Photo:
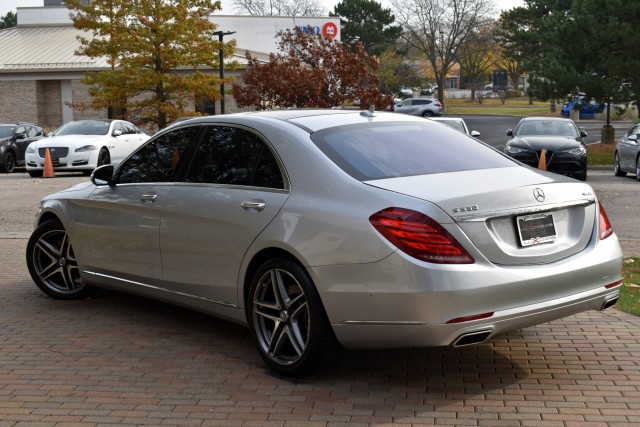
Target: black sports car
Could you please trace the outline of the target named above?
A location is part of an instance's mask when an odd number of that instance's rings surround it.
[[[514,130],[509,129],[506,133],[512,138],[507,143],[504,150],[506,154],[530,166],[542,168],[552,172],[573,177],[580,180],[585,181],[587,176],[587,151],[584,139],[587,135],[586,131],[579,129],[572,120],[563,118],[529,117],[522,119]]]

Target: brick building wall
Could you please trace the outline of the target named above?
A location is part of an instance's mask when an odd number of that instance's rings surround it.
[[[54,130],[62,124],[61,121],[62,110],[61,103],[61,85],[59,80],[43,80],[36,82],[37,114],[37,124],[50,131]]]
[[[0,123],[14,123],[18,121],[31,122],[38,122],[38,113],[35,107],[37,103],[37,96],[36,81],[24,80],[18,80],[16,81],[0,81],[0,92],[2,95],[0,98]]]

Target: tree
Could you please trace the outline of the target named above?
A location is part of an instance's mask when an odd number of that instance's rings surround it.
[[[325,14],[325,9],[318,1],[314,0],[233,0],[236,12],[257,16],[320,16]]]
[[[4,16],[0,17],[0,29],[12,28],[17,26],[17,17],[16,13],[10,11]]]
[[[484,87],[491,72],[495,67],[499,52],[493,35],[492,28],[487,25],[471,31],[468,37],[461,43],[458,51],[461,74],[466,77],[468,86],[471,90],[471,98],[475,100],[476,90],[484,91]],[[479,101],[483,100],[480,97]]]
[[[378,58],[379,62],[379,66],[376,74],[380,81],[378,87],[383,94],[391,95],[399,92],[402,87],[422,87],[426,82],[426,76],[422,73],[423,69],[419,62],[411,62],[407,60],[393,49],[390,49],[383,52]]]
[[[393,25],[395,17],[389,9],[383,9],[380,3],[373,0],[343,0],[334,7],[334,12],[329,14],[331,16],[339,16],[341,19],[341,38],[343,43],[352,43],[357,40],[361,42],[367,52],[371,55],[379,55],[384,51],[395,45],[402,31],[401,27]]]
[[[640,82],[637,76],[637,62],[627,53],[637,51],[640,47],[640,38],[635,34],[634,27],[640,17],[640,6],[635,2],[628,3],[621,0],[584,0],[577,2],[546,0],[526,0],[526,7],[515,8],[502,13],[500,21],[500,36],[507,54],[521,61],[523,70],[529,72],[531,86],[536,95],[543,98],[550,97],[579,96],[601,102],[618,102],[628,100],[629,95],[637,99]]]
[[[281,53],[270,55],[269,62],[264,63],[246,53],[249,66],[243,77],[244,84],[234,83],[233,94],[239,106],[252,106],[259,109],[299,107],[328,108],[341,106],[345,102],[360,98],[362,107],[367,108],[372,104],[379,108],[387,108],[392,102],[381,95],[377,87],[379,81],[374,73],[378,66],[378,61],[367,54],[361,43],[357,42],[352,45],[345,45],[319,34],[308,32],[287,30],[277,32],[278,46]]]
[[[434,70],[438,83],[438,100],[444,102],[444,78],[447,73],[458,60],[460,46],[469,36],[474,29],[481,27],[494,18],[494,5],[492,0],[391,0],[400,24],[404,30],[403,36],[412,48],[426,56]]]
[[[207,68],[216,69],[222,59],[219,55],[220,42],[211,35],[217,27],[208,20],[209,15],[220,8],[220,3],[207,0],[143,0],[132,2],[125,0],[93,0],[90,5],[82,5],[79,0],[67,0],[74,26],[88,34],[79,36],[81,46],[76,53],[94,58],[105,57],[111,66],[110,70],[88,73],[84,80],[94,100],[89,104],[77,104],[73,107],[99,109],[119,107],[133,121],[139,124],[155,124],[159,128],[165,127],[168,121],[184,114],[189,100],[197,93],[211,99],[218,99],[220,79],[201,70]],[[225,44],[225,57],[232,56],[235,41]]]

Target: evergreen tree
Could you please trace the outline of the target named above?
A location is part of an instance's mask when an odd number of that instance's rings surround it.
[[[381,4],[373,0],[344,0],[335,6],[333,11],[329,16],[339,16],[341,19],[341,39],[343,43],[350,44],[357,40],[361,42],[367,52],[371,55],[379,55],[386,50],[395,45],[402,31],[401,27],[393,25],[395,17],[390,10],[382,8]]]
[[[640,16],[640,5],[636,2],[624,2],[620,0],[584,0],[578,1],[538,0],[527,0],[525,6],[503,12],[500,19],[499,37],[505,49],[505,54],[520,59],[523,69],[528,72],[535,95],[542,98],[581,97],[602,102],[623,102],[632,99],[637,102],[640,82],[637,71],[637,61],[631,53],[640,50],[640,39],[634,30]]]
[[[18,26],[17,25],[17,14],[13,12],[9,11],[5,16],[0,17],[0,29],[4,29],[14,27]]]

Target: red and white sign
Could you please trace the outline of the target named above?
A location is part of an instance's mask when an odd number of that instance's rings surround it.
[[[322,30],[322,34],[327,37],[330,38],[334,38],[337,36],[338,32],[338,28],[337,28],[336,24],[332,23],[333,22],[328,22],[323,25]]]

